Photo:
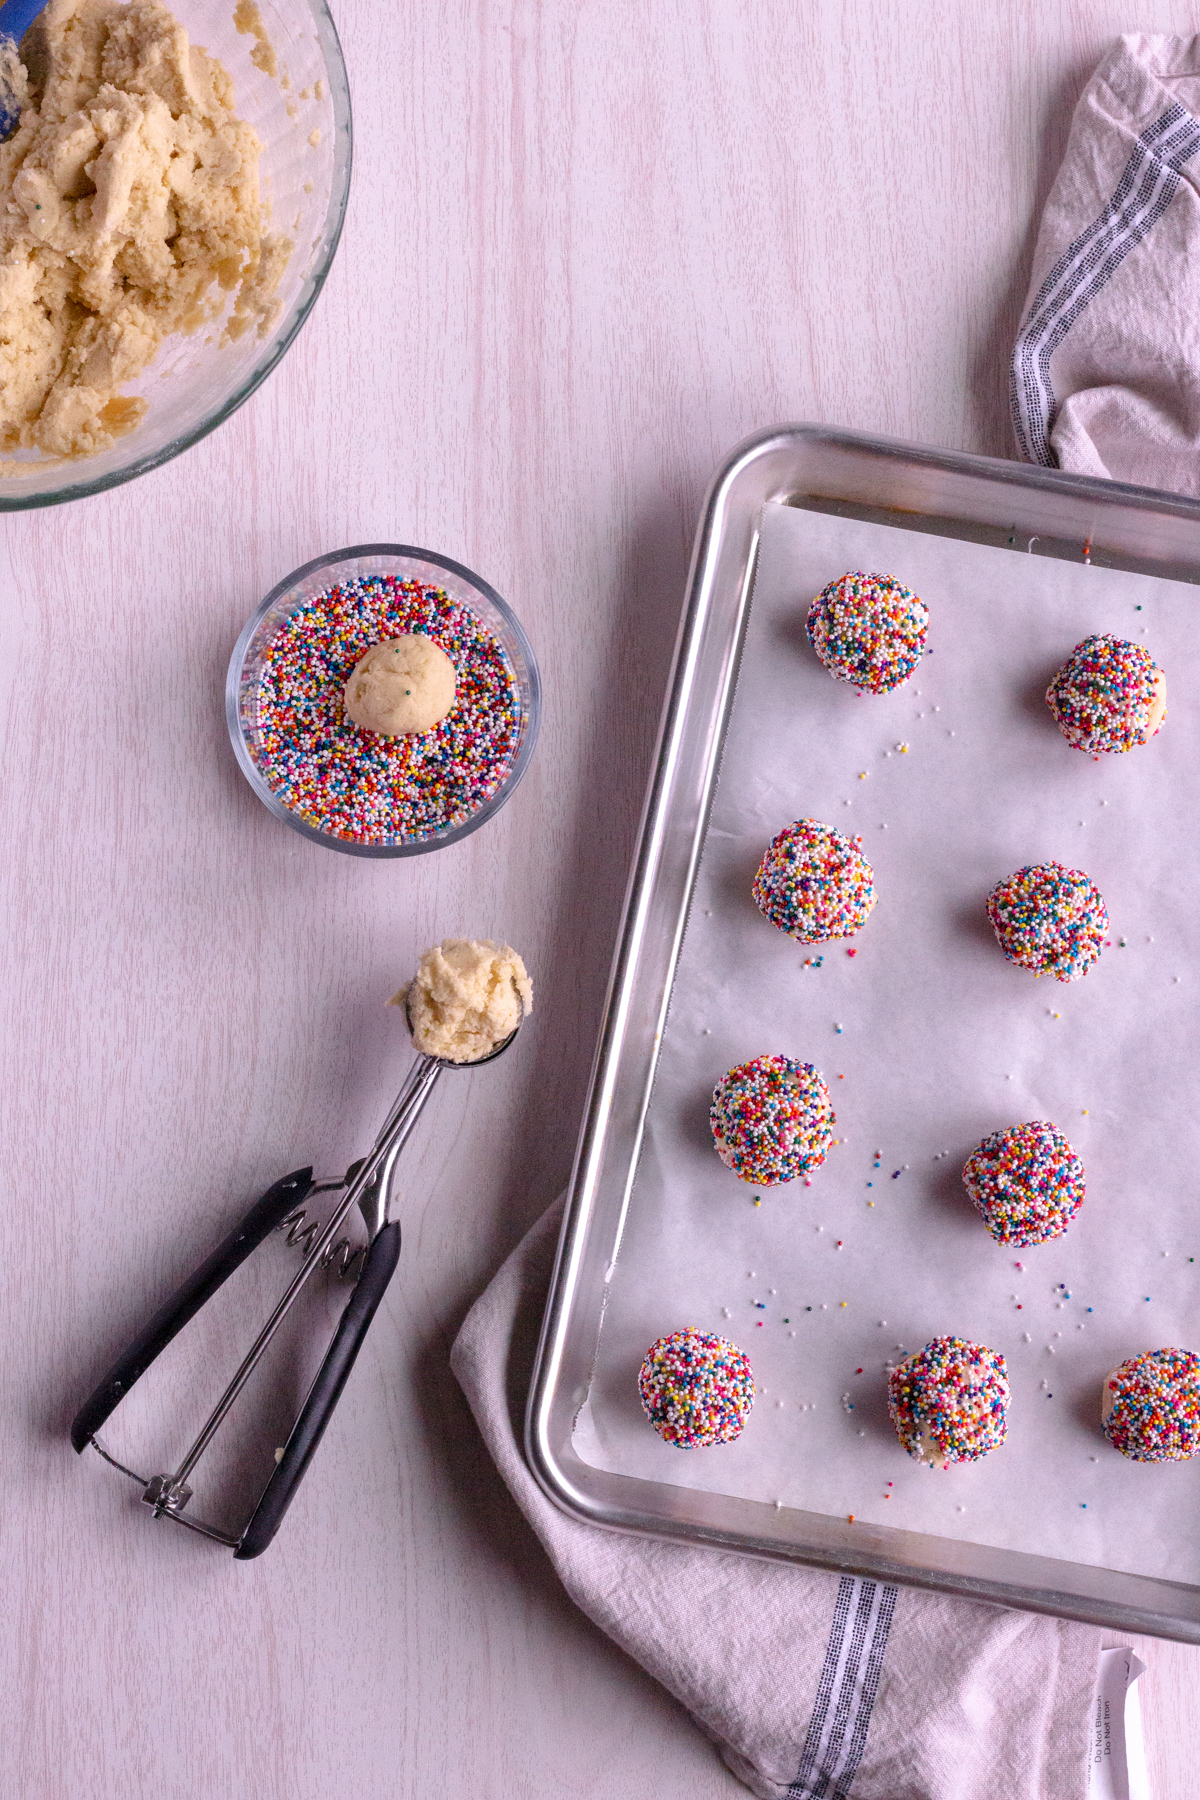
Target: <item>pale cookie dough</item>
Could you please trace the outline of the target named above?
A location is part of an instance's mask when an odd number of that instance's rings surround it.
[[[428,733],[452,710],[455,698],[455,667],[447,653],[426,634],[408,634],[372,646],[356,665],[344,689],[345,715],[359,728],[388,736]]]
[[[23,44],[38,40],[43,54],[16,132],[0,149],[0,449],[35,448],[62,458],[104,450],[142,419],[147,402],[120,392],[146,369],[168,335],[190,333],[219,316],[234,295],[224,334],[235,339],[254,327],[265,336],[276,312],[275,291],[293,245],[265,232],[258,171],[261,140],[234,112],[233,84],[222,64],[194,45],[172,14],[153,0],[52,0]]]
[[[233,15],[234,28],[242,35],[252,35],[256,42],[250,52],[251,61],[270,78],[275,78],[278,73],[277,57],[263,21],[260,9],[254,0],[239,0]]]
[[[389,1004],[406,1005],[414,1042],[426,1055],[455,1063],[474,1062],[489,1054],[511,1035],[532,1009],[532,986],[521,957],[510,947],[490,941],[449,938],[423,952],[413,983],[393,996]]]

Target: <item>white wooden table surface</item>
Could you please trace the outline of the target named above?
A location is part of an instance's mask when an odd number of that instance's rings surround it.
[[[400,7],[339,0],[356,113],[357,161],[346,235],[324,297],[281,369],[228,425],[170,466],[101,499],[0,519],[3,656],[4,1122],[2,1636],[0,1791],[16,1800],[326,1800],[352,1793],[409,1800],[689,1799],[743,1793],[681,1711],[572,1610],[490,1467],[446,1364],[456,1325],[499,1261],[565,1182],[699,504],[714,465],[743,435],[772,422],[812,418],[1007,456],[1005,369],[1038,215],[1082,81],[1108,39],[1134,22],[1119,0],[415,0]],[[366,1143],[406,1063],[399,1017],[381,1007],[426,943],[449,932],[505,936],[526,954],[538,1005],[518,1048],[491,1072],[441,1084],[406,1167],[404,1260],[342,1405],[274,1550],[251,1566],[144,1516],[128,1484],[68,1448],[68,1420],[105,1363],[256,1192],[303,1160],[342,1165]],[[547,687],[542,745],[524,786],[492,826],[438,856],[381,865],[328,854],[269,818],[236,771],[225,735],[221,684],[234,635],[263,592],[296,564],[340,545],[373,540],[418,542],[477,567],[512,602],[532,635]],[[1200,1734],[1197,1651],[1146,1641],[1144,1695],[1155,1800],[1191,1800]],[[1185,0],[1143,0],[1141,30],[1191,30]]]

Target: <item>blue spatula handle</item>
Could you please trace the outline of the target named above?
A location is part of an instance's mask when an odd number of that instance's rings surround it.
[[[5,0],[0,6],[0,43],[8,41],[18,44],[34,20],[43,11],[46,0]],[[0,142],[10,136],[18,125],[20,109],[18,100],[5,79],[0,76]]]
[[[36,17],[43,11],[47,0],[5,0],[0,6],[0,40],[9,39],[18,44]]]

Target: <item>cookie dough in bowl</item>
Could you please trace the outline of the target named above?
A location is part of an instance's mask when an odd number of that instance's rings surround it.
[[[456,678],[453,661],[431,637],[421,634],[409,634],[374,646],[358,661],[345,687],[343,699],[345,713],[357,727],[387,736],[422,735],[432,730],[450,711],[455,700]]]
[[[28,68],[27,95],[15,133],[0,149],[0,471],[0,510],[39,505],[96,492],[158,465],[212,429],[251,393],[287,349],[321,288],[338,240],[349,186],[350,100],[337,36],[323,0],[267,0],[235,7],[226,0],[53,0],[21,43]]]

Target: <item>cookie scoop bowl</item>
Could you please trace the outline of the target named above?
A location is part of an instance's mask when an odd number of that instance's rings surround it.
[[[503,807],[526,771],[536,743],[541,715],[540,679],[534,655],[518,619],[491,586],[464,566],[430,551],[410,546],[380,544],[351,547],[314,560],[287,576],[271,591],[248,621],[233,650],[226,682],[226,717],[234,752],[248,783],[269,811],[314,843],[352,855],[385,858],[422,854],[455,842],[479,829]],[[444,592],[450,604],[466,612],[498,648],[511,681],[513,724],[508,751],[497,767],[498,781],[465,818],[411,832],[389,831],[382,841],[366,841],[313,823],[272,781],[261,679],[273,644],[295,616],[333,588],[375,578],[415,582]],[[339,694],[365,644],[347,651],[347,667],[329,681]]]
[[[241,406],[273,370],[296,337],[325,281],[341,234],[348,196],[352,154],[351,108],[346,70],[333,20],[323,0],[259,0],[258,11],[278,72],[272,77],[258,64],[271,61],[253,34],[235,29],[233,0],[163,0],[192,42],[219,60],[233,80],[235,114],[255,129],[262,144],[259,173],[268,229],[294,244],[276,290],[277,309],[263,337],[254,329],[223,343],[223,317],[187,335],[168,336],[143,374],[120,387],[121,396],[146,400],[146,412],[130,432],[95,454],[64,459],[33,450],[0,451],[0,512],[48,506],[102,492],[158,467],[207,435]]]

